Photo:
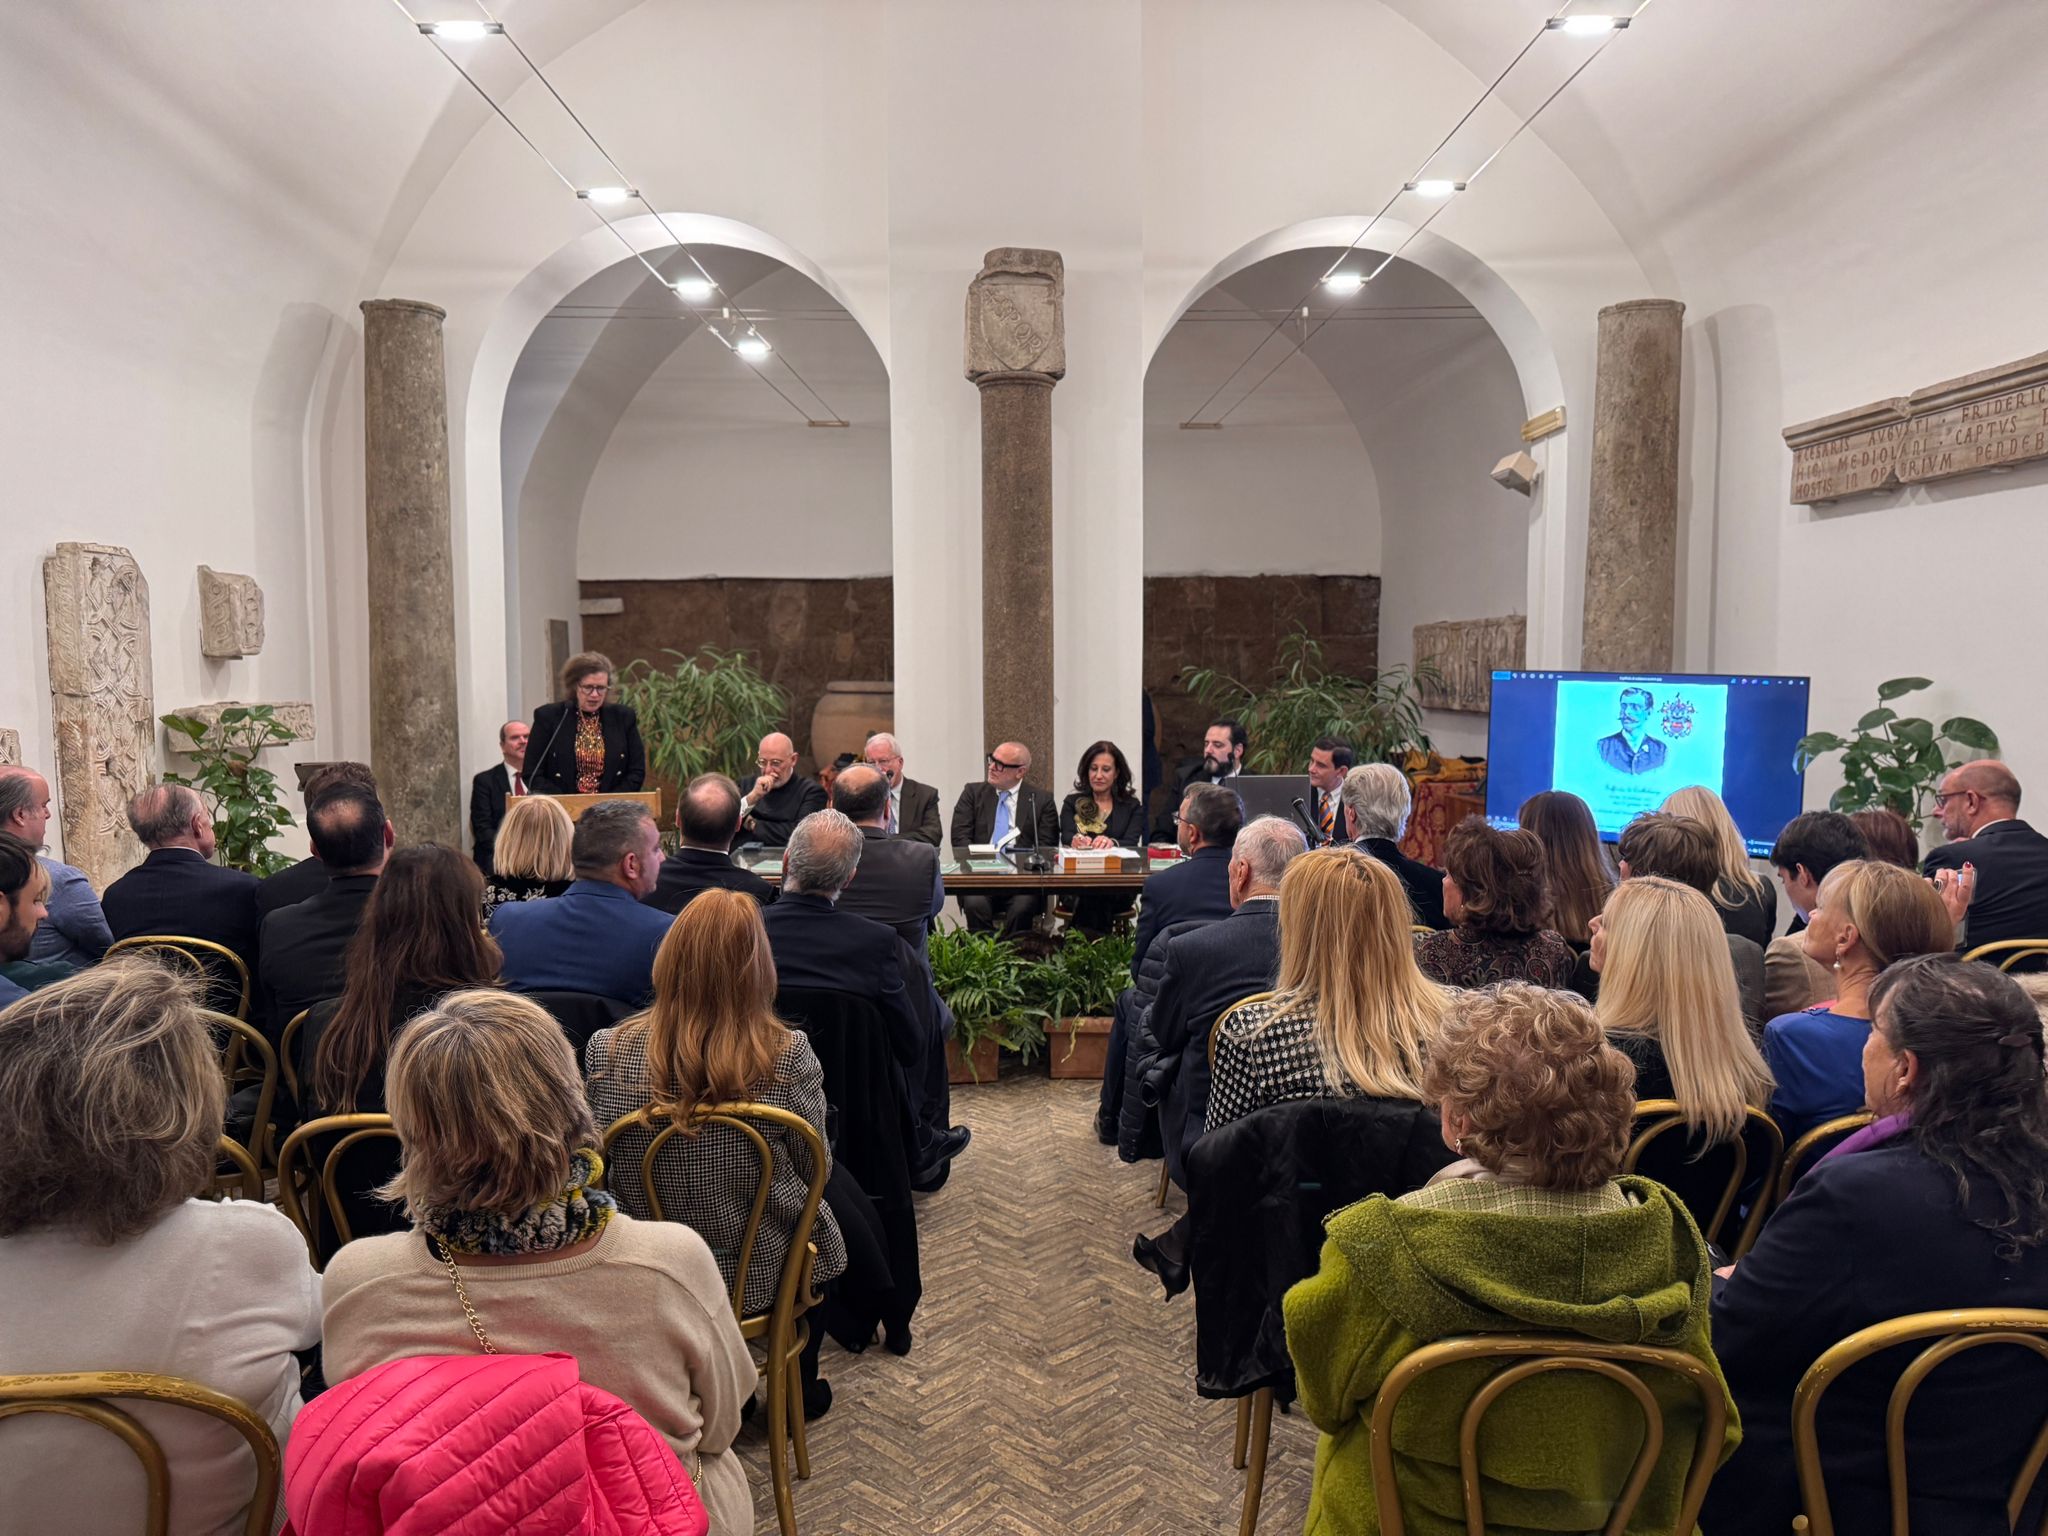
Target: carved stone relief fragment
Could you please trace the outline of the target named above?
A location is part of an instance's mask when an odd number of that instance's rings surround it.
[[[1477,620],[1436,622],[1413,627],[1413,653],[1418,662],[1431,661],[1441,675],[1441,683],[1423,683],[1418,690],[1425,707],[1480,713],[1490,712],[1490,677],[1496,669],[1519,669],[1525,664],[1526,618],[1521,614]]]
[[[260,654],[265,639],[263,595],[253,576],[217,572],[201,564],[198,569],[201,604],[201,643],[204,656],[227,660]]]

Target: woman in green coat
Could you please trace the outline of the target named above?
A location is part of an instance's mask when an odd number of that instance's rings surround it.
[[[1467,995],[1431,1047],[1423,1089],[1441,1108],[1445,1141],[1463,1156],[1420,1189],[1393,1201],[1377,1195],[1330,1217],[1319,1273],[1288,1291],[1284,1313],[1302,1406],[1320,1430],[1307,1536],[1359,1536],[1380,1531],[1369,1457],[1369,1422],[1378,1388],[1406,1354],[1445,1337],[1504,1332],[1576,1335],[1600,1341],[1672,1347],[1703,1361],[1720,1378],[1707,1338],[1712,1263],[1692,1218],[1662,1185],[1617,1173],[1631,1135],[1634,1067],[1606,1042],[1590,1008],[1574,995],[1513,984]],[[1486,1417],[1480,1443],[1486,1525],[1492,1533],[1600,1530],[1642,1446],[1643,1414],[1621,1386],[1585,1373],[1539,1375],[1514,1387]],[[1408,1531],[1415,1536],[1464,1536],[1457,1446],[1463,1408],[1500,1362],[1480,1361],[1427,1372],[1403,1395],[1393,1423],[1396,1472]],[[1664,1411],[1665,1444],[1627,1530],[1644,1533],[1672,1531],[1701,1421],[1695,1388],[1666,1371],[1642,1373]],[[1722,1459],[1741,1437],[1724,1382],[1729,1414]]]

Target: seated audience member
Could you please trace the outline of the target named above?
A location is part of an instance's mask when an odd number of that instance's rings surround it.
[[[850,751],[843,751],[829,764],[821,765],[818,775],[818,784],[829,802],[839,774],[858,761],[855,754]]]
[[[1412,793],[1406,775],[1388,763],[1370,763],[1352,768],[1346,775],[1341,792],[1349,841],[1394,871],[1406,889],[1410,900],[1412,924],[1438,929],[1446,927],[1442,871],[1405,855],[1398,844],[1405,834],[1412,806]]]
[[[944,840],[937,789],[906,777],[901,745],[891,733],[883,732],[869,737],[864,747],[864,762],[884,775],[890,785],[884,825],[890,834],[940,847]]]
[[[1835,993],[1832,1003],[1773,1018],[1764,1029],[1763,1053],[1777,1083],[1770,1109],[1789,1143],[1814,1126],[1864,1108],[1863,1054],[1870,1029],[1870,991],[1879,974],[1895,961],[1953,949],[1953,922],[1930,883],[1899,867],[1865,859],[1838,864],[1821,882],[1803,939],[1807,953],[1834,973]]]
[[[34,962],[80,968],[96,962],[113,941],[99,900],[84,872],[39,852],[39,859],[49,878],[45,917],[35,932],[27,959]],[[51,816],[49,783],[34,770],[17,765],[0,767],[0,830],[15,835],[39,851],[44,845]]]
[[[1638,815],[1623,830],[1617,842],[1617,863],[1621,879],[1649,876],[1672,880],[1712,899],[1722,879],[1722,866],[1712,831],[1699,820],[1666,812]],[[1726,947],[1732,966],[1745,1024],[1754,1036],[1759,1036],[1765,1019],[1762,1002],[1764,966],[1762,948],[1742,934],[1726,932]]]
[[[1820,882],[1839,864],[1871,856],[1866,836],[1852,817],[1836,811],[1807,812],[1790,820],[1775,843],[1770,857],[1779,881],[1796,915],[1789,932],[1772,940],[1765,955],[1765,1012],[1768,1018],[1826,1004],[1836,996],[1833,969],[1807,954],[1802,934],[1817,899]]]
[[[1287,867],[1308,850],[1302,830],[1292,821],[1264,815],[1247,823],[1234,838],[1228,868],[1231,915],[1157,941],[1166,958],[1149,1020],[1164,1078],[1159,1128],[1169,1174],[1185,1188],[1187,1153],[1205,1129],[1210,1088],[1209,1039],[1217,1018],[1240,999],[1272,989],[1279,966],[1278,896]],[[1139,1236],[1133,1252],[1139,1263],[1160,1276],[1171,1298],[1188,1284],[1186,1215],[1158,1239]]]
[[[722,774],[708,773],[689,781],[676,812],[681,844],[677,853],[664,858],[654,890],[643,899],[647,905],[672,914],[681,912],[695,896],[708,889],[737,890],[764,906],[775,900],[776,888],[758,875],[734,864],[730,852],[741,825],[742,797],[736,782]]]
[[[561,672],[561,698],[537,708],[529,733],[523,774],[531,791],[542,794],[604,794],[641,791],[645,776],[645,752],[634,709],[621,702],[609,702],[614,671],[610,659],[599,652],[582,652],[570,658]]]
[[[1211,721],[1205,729],[1201,755],[1183,761],[1177,769],[1169,807],[1177,806],[1183,802],[1189,789],[1201,784],[1222,785],[1241,774],[1248,747],[1248,734],[1244,726],[1234,719],[1224,717]],[[1154,835],[1162,839],[1173,834],[1170,815],[1154,827]]]
[[[46,914],[46,897],[50,882],[31,845],[10,833],[0,832],[0,967],[23,961],[28,953],[35,931]],[[0,974],[0,1009],[28,995],[28,989]]]
[[[805,817],[827,806],[826,792],[819,785],[797,773],[798,758],[792,739],[777,731],[762,738],[757,751],[758,777],[742,798],[741,842],[771,847],[785,847],[796,825]]]
[[[1912,822],[1898,812],[1886,806],[1849,813],[1849,818],[1863,834],[1869,848],[1869,858],[1919,871],[1922,859],[1917,833]]]
[[[510,803],[529,794],[524,774],[524,757],[531,730],[525,721],[516,720],[503,723],[497,736],[502,760],[473,776],[470,800],[470,819],[473,857],[481,872],[488,878],[493,874],[493,848]]]
[[[1714,837],[1719,877],[1709,895],[1721,915],[1725,931],[1747,938],[1761,948],[1770,942],[1776,926],[1777,906],[1775,889],[1752,871],[1746,841],[1719,795],[1701,785],[1681,788],[1667,797],[1660,809],[1698,821]]]
[[[1538,986],[1561,987],[1569,985],[1576,957],[1560,935],[1542,925],[1545,912],[1544,849],[1536,834],[1521,830],[1500,831],[1475,816],[1451,830],[1445,842],[1446,872],[1441,883],[1444,913],[1454,927],[1419,936],[1414,947],[1422,971],[1432,979],[1455,987],[1475,987],[1521,979]]]
[[[503,1355],[560,1352],[575,1357],[583,1380],[626,1401],[659,1431],[689,1470],[718,1536],[750,1536],[754,1517],[745,1472],[732,1446],[757,1375],[704,1238],[679,1222],[637,1222],[592,1185],[603,1171],[599,1139],[569,1045],[555,1021],[530,1001],[495,990],[451,993],[399,1035],[390,1054],[386,1093],[403,1148],[401,1171],[383,1193],[402,1202],[415,1230],[362,1238],[341,1248],[323,1273],[323,1368],[335,1382],[406,1355],[472,1355],[480,1343]]]
[[[1440,1106],[1443,1140],[1464,1158],[1397,1200],[1375,1195],[1330,1217],[1319,1272],[1287,1292],[1284,1319],[1303,1409],[1321,1431],[1307,1525],[1311,1532],[1377,1531],[1369,1426],[1377,1391],[1406,1354],[1447,1337],[1505,1333],[1579,1334],[1598,1341],[1679,1349],[1719,1373],[1709,1341],[1710,1260],[1704,1241],[1671,1194],[1653,1181],[1618,1173],[1631,1135],[1632,1071],[1579,997],[1512,983],[1461,999],[1431,1045],[1419,1092]],[[1482,1456],[1487,1530],[1591,1530],[1604,1523],[1642,1437],[1642,1410],[1610,1384],[1560,1372],[1549,1389],[1513,1389],[1486,1417]],[[1449,1533],[1465,1529],[1457,1478],[1459,1417],[1477,1385],[1498,1367],[1475,1365],[1422,1376],[1401,1399],[1394,1467],[1411,1533]],[[1629,1531],[1672,1531],[1701,1425],[1695,1389],[1654,1370],[1643,1375],[1662,1408],[1665,1434]],[[1732,1411],[1717,1455],[1725,1456],[1742,1435]]]
[[[1813,1166],[1714,1295],[1713,1341],[1742,1415],[1743,1447],[1710,1488],[1701,1528],[1729,1532],[1787,1531],[1802,1507],[1795,1481],[1790,1429],[1792,1398],[1801,1376],[1826,1349],[1864,1327],[1909,1314],[1955,1308],[2048,1308],[2048,1114],[2039,1017],[2014,979],[1941,953],[1889,966],[1870,993],[1877,1013],[1862,1050],[1863,1097],[1881,1118]],[[1818,1443],[1834,1527],[1839,1532],[1883,1532],[1901,1515],[1913,1531],[1953,1536],[2006,1536],[2006,1496],[2048,1403],[2048,1374],[2033,1353],[2002,1345],[1977,1349],[1934,1370],[1914,1397],[1906,1435],[1908,1510],[1891,1510],[1885,1457],[1887,1400],[1903,1370],[1924,1344],[1884,1352],[1844,1370],[1821,1400]]]
[[[0,1012],[0,1319],[0,1375],[93,1371],[165,1374],[198,1383],[246,1403],[284,1445],[301,1404],[299,1351],[319,1341],[318,1280],[296,1228],[270,1204],[200,1198],[211,1181],[226,1104],[218,1057],[190,981],[144,958],[116,958]],[[138,1461],[113,1437],[95,1425],[37,1415],[9,1420],[0,1431],[1,1528],[26,1533],[113,1533],[143,1530],[145,1484]],[[172,1531],[182,1536],[240,1532],[256,1473],[246,1442],[224,1423],[173,1406],[124,1400],[114,1403],[156,1437],[166,1455],[171,1482]]]
[[[563,894],[574,878],[573,851],[574,823],[554,796],[528,795],[513,799],[497,832],[493,850],[493,867],[483,885],[482,905],[486,919],[504,904],[548,899]]]
[[[1927,854],[1923,868],[1928,877],[1975,868],[1975,889],[1963,922],[1963,946],[1968,949],[2006,940],[2048,937],[2048,840],[2017,816],[2022,787],[2002,762],[1983,759],[1951,769],[1934,800],[1948,842]]]
[[[573,883],[552,900],[502,905],[491,914],[490,931],[502,951],[505,984],[524,992],[575,991],[642,1005],[651,998],[654,958],[671,924],[669,914],[641,904],[656,885],[663,859],[658,827],[644,805],[636,801],[609,801],[590,806],[576,822],[572,842]]]
[[[1003,742],[987,755],[985,781],[965,785],[954,807],[949,834],[951,846],[959,853],[978,845],[1054,848],[1059,843],[1058,815],[1049,795],[1024,781],[1033,761],[1030,750],[1018,742]],[[1001,934],[1009,939],[1027,930],[1044,907],[1043,897],[1025,892],[1008,898],[1002,917]],[[997,927],[994,905],[988,894],[972,893],[960,896],[958,905],[968,929],[987,932]]]
[[[1619,884],[1592,928],[1591,962],[1602,978],[1595,1012],[1610,1042],[1635,1064],[1637,1099],[1675,1099],[1698,1143],[1718,1143],[1742,1134],[1748,1108],[1764,1109],[1770,1102],[1772,1078],[1742,1019],[1736,987],[1728,965],[1720,914],[1708,899],[1691,888],[1657,877],[1638,877]]]
[[[281,907],[298,904],[325,889],[330,873],[316,852],[276,873],[265,877],[258,883],[257,902],[259,921]],[[329,791],[346,786],[360,788],[375,797],[379,791],[368,765],[350,760],[320,766],[309,774],[303,786],[307,815]]]
[[[1134,977],[1155,935],[1171,925],[1192,920],[1216,920],[1230,915],[1229,872],[1232,845],[1243,824],[1242,804],[1234,790],[1222,785],[1198,784],[1186,791],[1175,818],[1178,846],[1185,857],[1148,875],[1143,883],[1132,964]]]
[[[1565,791],[1544,791],[1530,797],[1519,807],[1518,825],[1537,836],[1544,849],[1545,908],[1548,925],[1574,947],[1585,947],[1591,943],[1591,926],[1615,888],[1616,880],[1590,810],[1582,798]]]
[[[344,959],[393,844],[394,831],[374,793],[345,783],[326,791],[307,815],[308,830],[315,855],[329,874],[324,888],[305,900],[263,917],[259,940],[256,1019],[274,1041],[292,1017],[321,999],[340,996],[346,979]]]
[[[143,790],[127,805],[127,819],[136,836],[150,851],[145,860],[109,885],[101,902],[114,941],[149,935],[177,935],[218,943],[234,951],[253,969],[256,960],[259,919],[255,901],[259,882],[254,875],[214,864],[216,838],[213,820],[199,794],[186,786],[162,784]]]
[[[1278,898],[1279,962],[1273,996],[1232,1013],[1219,1027],[1205,1125],[1212,1130],[1267,1106],[1295,1099],[1360,1095],[1420,1099],[1420,1067],[1448,1005],[1447,994],[1418,969],[1401,885],[1383,865],[1353,847],[1307,851],[1287,865]]]
[[[774,1014],[777,977],[758,906],[739,892],[708,892],[677,919],[657,958],[655,1000],[649,1012],[593,1036],[586,1048],[586,1094],[602,1128],[649,1108],[683,1120],[698,1106],[743,1100],[800,1114],[825,1138],[826,1106],[821,1067],[806,1034],[786,1027]],[[737,1276],[739,1250],[759,1187],[757,1156],[734,1129],[716,1126],[669,1139],[655,1161],[654,1176],[665,1219],[684,1223],[708,1242],[729,1293]],[[811,1170],[803,1144],[776,1125],[756,1123],[773,1156],[774,1177],[742,1292],[742,1312],[756,1316],[772,1310],[793,1231],[806,1201]],[[660,1126],[624,1130],[613,1144],[610,1187],[622,1208],[641,1221],[653,1219],[642,1177],[645,1153]],[[831,1205],[821,1202],[809,1239],[818,1250],[812,1277],[820,1287],[846,1270],[847,1248]],[[806,1407],[814,1417],[829,1401],[829,1391],[806,1389]]]
[[[890,836],[885,828],[888,782],[878,770],[856,763],[834,782],[833,805],[859,828],[863,841],[858,877],[839,894],[837,909],[886,923],[923,959],[928,955],[927,934],[944,904],[945,894],[937,850],[921,842]]]
[[[1354,756],[1351,747],[1339,738],[1325,735],[1312,745],[1307,768],[1309,785],[1308,810],[1319,847],[1350,841],[1341,792],[1346,775],[1353,766]]]
[[[1117,744],[1104,739],[1090,745],[1082,754],[1073,789],[1061,805],[1059,838],[1062,845],[1076,849],[1143,848],[1145,837],[1145,811],[1133,788],[1129,764]],[[1119,917],[1128,916],[1133,901],[1128,894],[1085,891],[1076,894],[1071,926],[1087,934],[1108,934]]]

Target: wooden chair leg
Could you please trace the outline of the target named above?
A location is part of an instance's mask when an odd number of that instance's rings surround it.
[[[799,1354],[792,1354],[786,1364],[788,1413],[797,1479],[809,1480],[810,1472],[806,1433],[805,1408],[803,1398]]]
[[[1254,1536],[1258,1520],[1268,1456],[1274,1399],[1273,1389],[1266,1388],[1256,1392],[1250,1400],[1253,1419],[1249,1452],[1249,1464],[1239,1536]]]
[[[767,1389],[766,1422],[770,1468],[774,1499],[781,1536],[797,1536],[789,1462],[789,1414],[788,1391],[790,1372],[777,1360],[772,1346],[764,1375]]]
[[[1251,1398],[1239,1396],[1236,1400],[1236,1418],[1231,1466],[1235,1470],[1245,1470],[1251,1417]]]
[[[1164,1209],[1168,1203],[1168,1196],[1171,1185],[1169,1172],[1162,1162],[1162,1166],[1156,1198],[1158,1208]]]

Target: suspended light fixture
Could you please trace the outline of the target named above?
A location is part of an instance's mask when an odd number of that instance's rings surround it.
[[[709,280],[702,277],[687,277],[677,280],[671,285],[677,296],[688,303],[707,303],[714,295],[714,286]]]
[[[577,196],[595,204],[608,206],[621,204],[639,196],[637,189],[615,185],[592,187],[578,190]]]
[[[501,22],[475,20],[423,21],[416,25],[422,34],[448,41],[464,42],[480,40],[487,36],[502,35],[505,30]]]
[[[765,360],[773,350],[769,343],[757,334],[751,333],[740,338],[734,345],[735,352],[742,358],[750,362],[759,362]]]
[[[1333,295],[1343,297],[1354,295],[1360,291],[1366,282],[1363,274],[1353,271],[1331,273],[1322,280],[1322,285],[1327,292]]]
[[[1602,36],[1629,27],[1631,18],[1627,16],[1602,14],[1583,14],[1548,19],[1545,24],[1546,30],[1562,31],[1568,36],[1589,38]]]
[[[1423,179],[1404,183],[1403,190],[1428,199],[1442,200],[1466,189],[1466,182],[1444,179]]]

